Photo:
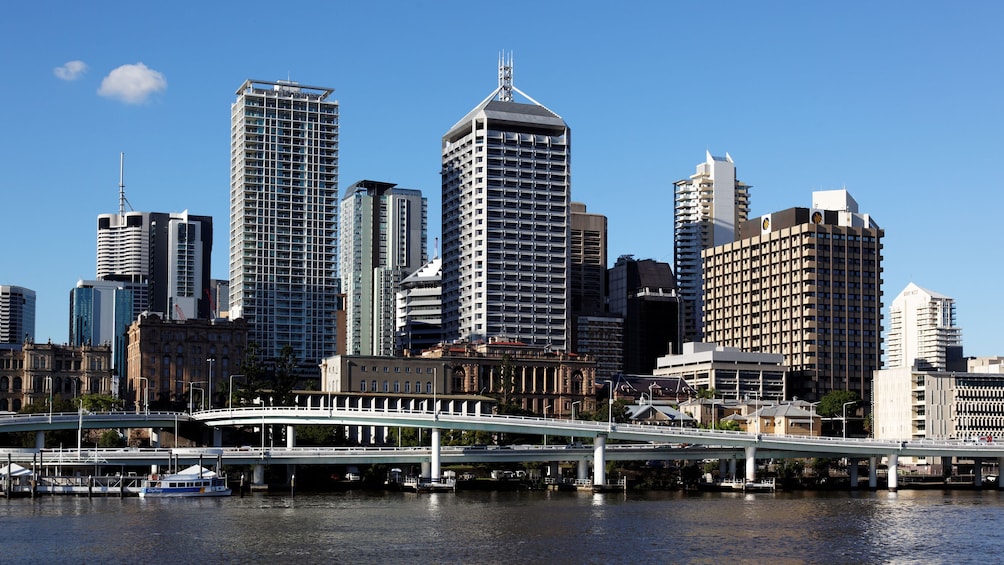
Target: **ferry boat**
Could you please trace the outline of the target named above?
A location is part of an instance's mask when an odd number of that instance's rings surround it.
[[[219,496],[230,496],[232,492],[228,486],[225,478],[218,475],[214,472],[196,465],[174,474],[162,475],[151,475],[144,483],[139,492],[139,497],[146,498],[212,497]]]

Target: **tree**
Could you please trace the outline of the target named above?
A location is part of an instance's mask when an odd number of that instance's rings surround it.
[[[513,401],[513,395],[516,390],[516,375],[515,367],[509,354],[504,354],[502,358],[501,363],[495,377],[494,390],[500,395],[499,404],[499,413],[505,413],[503,407],[510,405]]]
[[[258,357],[258,346],[256,342],[249,342],[245,350],[245,355],[240,366],[240,371],[244,378],[237,390],[236,398],[239,404],[251,404],[256,398],[260,398],[262,390],[266,388],[267,384],[264,379],[265,372]]]
[[[296,369],[298,361],[294,349],[289,345],[284,345],[278,358],[276,359],[272,382],[272,388],[273,404],[280,406],[289,406],[293,404],[293,391],[297,380]]]
[[[820,401],[816,409],[816,414],[824,418],[829,418],[843,416],[844,404],[850,402],[855,402],[854,408],[860,401],[860,397],[856,392],[845,390],[834,390],[825,395]]]

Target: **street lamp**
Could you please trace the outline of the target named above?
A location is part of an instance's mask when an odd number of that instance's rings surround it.
[[[820,404],[820,401],[809,403],[810,413],[810,432],[809,436],[812,437],[813,435],[813,429],[815,414],[814,410],[816,405]]]
[[[608,401],[608,431],[612,431],[612,412],[613,392],[614,380],[604,380],[608,385],[609,400]]]
[[[139,380],[143,389],[140,393],[145,392],[145,395],[143,396],[144,402],[142,403],[145,413],[149,415],[148,399],[149,401],[149,382],[148,378],[144,377],[139,377]],[[143,387],[143,382],[146,381],[145,387]]]
[[[842,410],[842,419],[843,437],[845,440],[847,436],[846,431],[846,420],[847,418],[846,413],[846,409],[848,405],[852,405],[857,403],[857,401],[851,401],[843,403]]]
[[[52,376],[45,376],[43,382],[45,387],[46,382],[49,394],[48,405],[49,410],[48,411],[49,423],[53,422],[52,421],[52,411],[53,399],[52,380]]]
[[[231,374],[229,378],[228,399],[228,408],[232,411],[232,402],[234,394],[233,393],[233,381],[234,377],[244,378],[244,375],[239,374],[235,375]]]
[[[209,408],[212,409],[212,404],[213,400],[212,396],[213,392],[213,364],[215,361],[215,357],[211,356],[206,359],[209,364],[209,379],[208,383],[209,397]]]

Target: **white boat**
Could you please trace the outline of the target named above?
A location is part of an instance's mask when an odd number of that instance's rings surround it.
[[[139,492],[140,498],[214,497],[219,496],[230,496],[232,491],[228,486],[225,477],[221,477],[214,472],[196,465],[174,474],[160,475],[152,475],[145,481]]]

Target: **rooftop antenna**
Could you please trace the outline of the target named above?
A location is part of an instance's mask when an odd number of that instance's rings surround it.
[[[124,174],[124,152],[120,152],[120,171],[119,194],[119,216],[125,216],[125,206],[128,205],[130,212],[134,210],[125,195]]]
[[[508,56],[508,60],[506,60],[504,53],[500,52],[499,57],[499,100],[505,102],[511,102],[513,89],[513,55],[511,51]]]

